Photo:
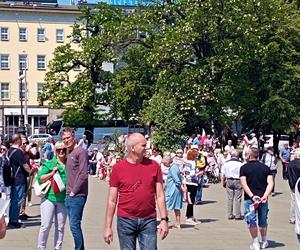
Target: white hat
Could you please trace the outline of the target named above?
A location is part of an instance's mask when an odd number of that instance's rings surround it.
[[[198,149],[198,146],[197,145],[193,145],[192,144],[191,149]]]

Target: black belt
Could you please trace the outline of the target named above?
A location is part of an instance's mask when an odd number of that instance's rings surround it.
[[[228,178],[226,179],[233,180],[241,180],[238,178]]]

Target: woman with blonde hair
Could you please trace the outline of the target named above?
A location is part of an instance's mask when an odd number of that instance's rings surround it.
[[[64,235],[64,228],[66,220],[67,214],[65,204],[66,190],[57,193],[51,186],[49,191],[42,200],[40,205],[41,215],[41,227],[39,232],[38,241],[38,249],[41,250],[47,249],[46,248],[49,233],[54,219],[55,224],[54,245],[52,249],[59,250],[62,248],[62,244]],[[44,162],[37,176],[37,180],[40,184],[52,179],[56,172],[58,172],[65,186],[66,186],[66,173],[65,166],[67,158],[67,149],[65,145],[58,141],[55,145],[55,156],[50,160]]]

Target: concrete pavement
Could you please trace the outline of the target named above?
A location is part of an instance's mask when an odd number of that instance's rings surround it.
[[[213,250],[245,250],[249,249],[250,241],[250,236],[248,230],[244,221],[231,221],[227,220],[226,211],[226,195],[225,190],[220,184],[216,184],[204,189],[203,199],[205,204],[195,206],[195,217],[199,219],[202,223],[194,227],[184,224],[182,229],[171,229],[167,238],[164,241],[158,240],[158,249],[169,250],[180,250],[185,249],[194,250],[198,249]],[[87,250],[100,249],[118,249],[118,242],[114,220],[114,242],[109,246],[104,243],[102,236],[108,186],[107,182],[101,181],[95,178],[90,177],[90,192],[84,213],[83,226],[86,248]],[[274,197],[270,197],[269,230],[268,237],[270,245],[269,249],[280,249],[295,250],[300,249],[300,247],[297,243],[293,225],[289,225],[289,190],[287,182],[282,181],[280,173],[277,177],[276,190],[278,194]],[[33,217],[26,222],[26,227],[21,229],[11,229],[7,231],[7,235],[5,239],[0,241],[0,249],[11,250],[31,250],[36,249],[38,232],[40,224],[39,207],[39,198],[34,197],[33,206],[27,208],[27,214]],[[62,249],[73,250],[73,240],[69,228],[68,223],[65,228],[65,238]],[[48,242],[48,249],[52,249],[53,241],[53,230],[51,230]],[[174,222],[174,216],[172,211],[169,216],[171,220],[170,225]],[[185,207],[181,212],[185,215]],[[182,223],[186,219],[182,215]]]

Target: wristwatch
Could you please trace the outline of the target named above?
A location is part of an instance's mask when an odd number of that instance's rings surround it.
[[[161,221],[164,220],[167,222],[169,222],[169,218],[167,217],[163,217],[162,216]]]

